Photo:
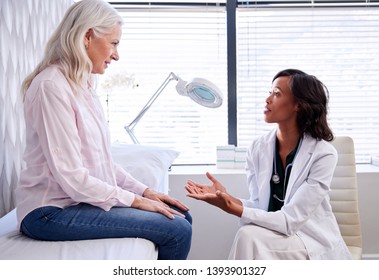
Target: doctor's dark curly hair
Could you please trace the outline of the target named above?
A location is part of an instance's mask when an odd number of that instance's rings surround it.
[[[328,124],[327,119],[328,106],[329,92],[325,85],[315,77],[297,69],[287,69],[281,71],[274,76],[273,81],[279,77],[290,77],[290,88],[299,106],[297,121],[299,128],[300,134],[308,134],[319,140],[333,141],[334,136]]]

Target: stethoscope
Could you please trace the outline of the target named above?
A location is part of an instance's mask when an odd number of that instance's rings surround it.
[[[272,176],[272,180],[274,184],[279,184],[280,182],[280,177],[277,171],[276,158],[277,150],[276,152],[276,147],[277,145],[275,143],[274,148],[274,173]],[[292,162],[286,166],[284,176],[284,185],[285,183],[287,179],[287,176],[289,168],[293,166],[293,162],[294,162],[300,148],[302,144],[303,138],[300,138],[300,141],[296,151],[295,154],[294,158]],[[284,202],[284,197],[286,187],[284,186],[283,197],[283,199],[280,199],[275,193],[273,197],[282,202]]]

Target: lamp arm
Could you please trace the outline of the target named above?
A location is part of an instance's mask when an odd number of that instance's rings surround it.
[[[133,130],[140,120],[149,109],[165,88],[169,83],[170,81],[175,80],[179,80],[179,77],[172,72],[171,72],[161,85],[144,106],[135,118],[131,121],[129,125],[127,125],[124,127],[127,132],[135,144],[138,144],[139,142],[135,136]]]

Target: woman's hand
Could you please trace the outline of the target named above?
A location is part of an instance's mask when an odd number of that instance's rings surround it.
[[[206,174],[208,178],[212,181],[213,185],[205,185],[193,182],[194,181],[189,180],[185,188],[188,192],[187,196],[195,199],[204,201],[210,204],[220,208],[228,213],[241,217],[242,216],[243,208],[242,204],[240,200],[230,195],[226,192],[226,188],[216,179],[208,172]]]
[[[157,200],[153,200],[149,198],[138,196],[136,195],[131,207],[138,209],[147,211],[160,213],[166,216],[170,219],[174,219],[174,214],[184,218],[186,217],[181,213],[169,207],[168,205],[161,201]]]
[[[143,197],[156,201],[164,203],[164,204],[173,206],[183,211],[188,211],[189,209],[188,207],[179,201],[169,196],[162,193],[157,192],[149,188],[148,188],[144,191],[143,196]]]

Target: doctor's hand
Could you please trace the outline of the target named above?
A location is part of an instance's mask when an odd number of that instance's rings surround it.
[[[186,187],[185,185],[186,190],[190,192],[191,193],[205,194],[206,193],[216,193],[216,191],[226,192],[226,188],[212,175],[208,172],[206,174],[207,178],[214,184],[210,185],[206,185],[194,182],[192,180],[188,180]]]
[[[185,188],[188,192],[187,196],[195,199],[204,201],[221,209],[228,213],[241,217],[243,210],[242,202],[239,199],[232,196],[227,193],[225,187],[216,179],[209,173],[206,173],[207,177],[212,181],[213,185],[205,185],[193,182],[194,181],[189,180]]]

